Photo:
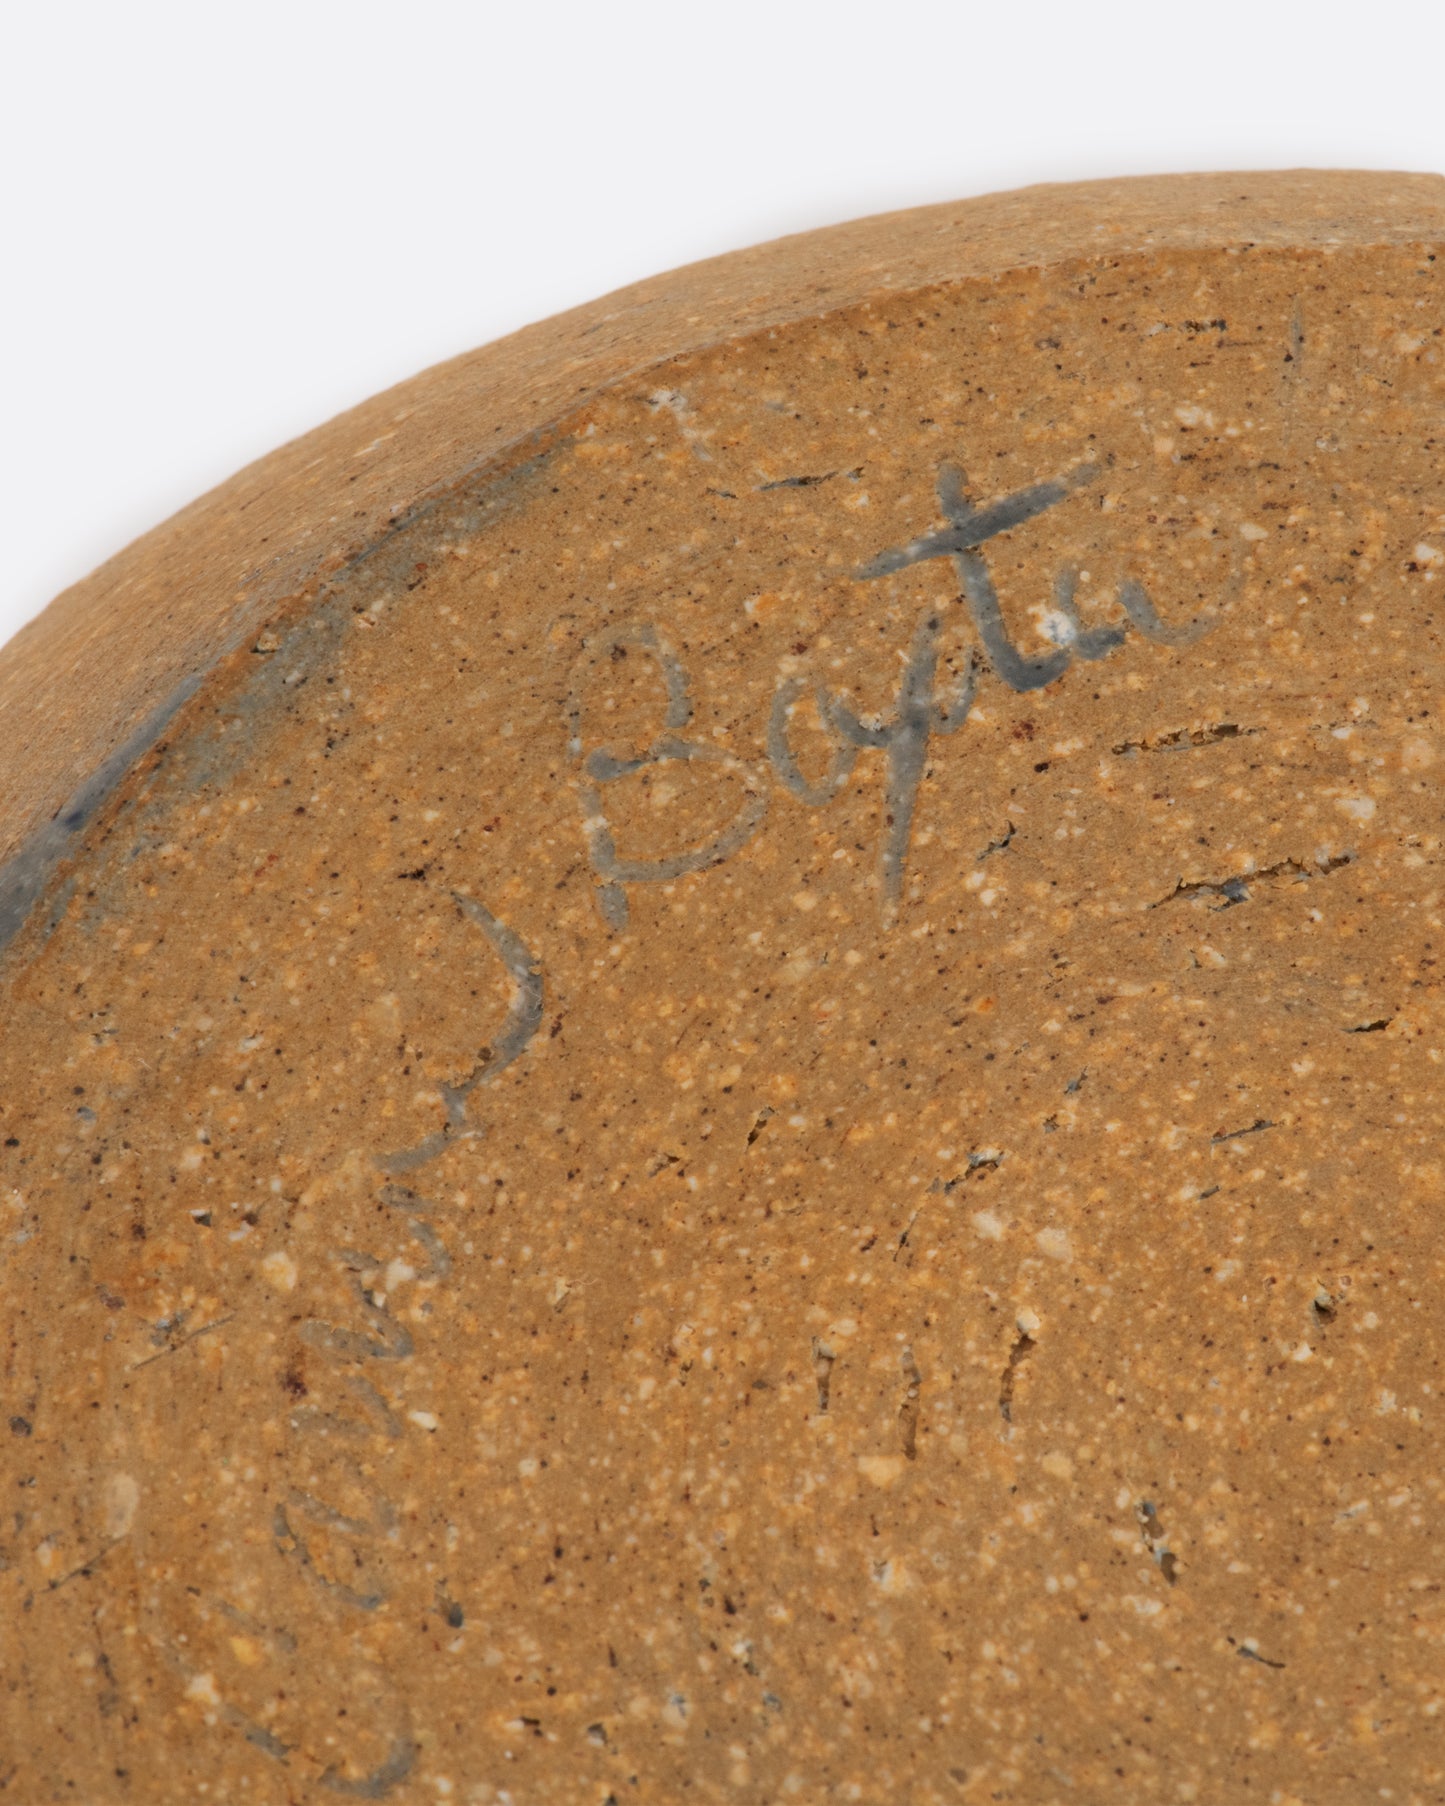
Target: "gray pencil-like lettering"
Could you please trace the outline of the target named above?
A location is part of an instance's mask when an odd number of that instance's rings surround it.
[[[860,718],[843,700],[816,688],[819,715],[840,746],[821,785],[810,785],[798,769],[787,740],[787,714],[802,687],[802,679],[788,678],[776,692],[769,727],[768,747],[773,766],[784,785],[801,800],[816,807],[830,800],[850,773],[857,749],[882,750],[886,755],[885,800],[886,823],[881,860],[884,926],[892,925],[900,905],[912,823],[932,734],[953,734],[966,721],[974,699],[978,671],[972,659],[945,701],[935,695],[940,625],[938,614],[930,609],[916,625],[891,718],[870,723]]]
[[[512,995],[502,1027],[494,1043],[484,1051],[470,1075],[458,1085],[443,1083],[437,1088],[445,1111],[445,1123],[415,1146],[376,1158],[376,1166],[393,1177],[412,1172],[442,1154],[454,1140],[479,1133],[468,1126],[466,1103],[473,1090],[490,1081],[522,1055],[540,1026],[544,999],[543,983],[538,963],[520,938],[474,897],[454,890],[451,897],[463,915],[481,929],[499,958],[512,985]]]
[[[583,667],[574,683],[568,707],[569,750],[582,766],[578,789],[585,845],[599,883],[598,902],[604,918],[615,931],[626,927],[630,915],[624,885],[642,882],[666,882],[723,862],[742,847],[758,829],[767,811],[768,794],[754,767],[711,742],[683,738],[678,730],[690,725],[693,711],[687,676],[676,653],[653,624],[649,623],[608,630],[586,642]],[[730,824],[706,843],[658,858],[640,859],[621,856],[603,803],[602,788],[650,767],[671,762],[698,763],[717,767],[740,780],[745,798]],[[663,678],[666,697],[663,731],[639,757],[620,758],[603,747],[584,755],[582,732],[582,690],[586,669],[612,653],[631,647],[643,651],[654,661]]]

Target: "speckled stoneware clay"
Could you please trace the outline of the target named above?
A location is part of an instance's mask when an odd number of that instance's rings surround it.
[[[0,1141],[0,1798],[27,1802],[927,1802],[1444,1801],[1445,1202],[1445,487],[1445,183],[1434,177],[1298,173],[1046,188],[819,232],[652,281],[416,378],[245,471],[61,598],[0,655]]]

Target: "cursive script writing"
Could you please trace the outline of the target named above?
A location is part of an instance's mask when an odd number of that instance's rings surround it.
[[[756,769],[718,746],[681,736],[680,731],[691,723],[693,710],[688,679],[675,652],[657,627],[651,623],[612,629],[588,639],[584,647],[584,668],[618,649],[637,648],[655,659],[665,686],[666,704],[662,731],[640,757],[620,758],[603,747],[582,755],[582,675],[574,683],[568,705],[569,751],[583,763],[579,791],[587,850],[599,883],[599,905],[608,924],[616,930],[628,925],[625,883],[668,881],[724,861],[745,844],[760,825],[768,807],[766,789]],[[602,788],[646,768],[675,761],[708,763],[734,774],[743,781],[744,801],[733,821],[709,842],[663,858],[633,860],[619,855],[602,799]]]
[[[816,678],[786,674],[775,688],[764,745],[775,780],[808,808],[824,807],[843,790],[862,750],[880,750],[885,758],[885,829],[880,857],[883,926],[892,926],[901,904],[912,827],[931,737],[954,734],[969,719],[983,658],[1006,686],[1017,692],[1035,691],[1061,678],[1074,660],[1098,661],[1123,646],[1130,627],[1157,644],[1181,648],[1211,629],[1207,619],[1174,626],[1161,619],[1140,582],[1126,578],[1116,592],[1125,619],[1086,627],[1076,604],[1078,573],[1067,565],[1056,574],[1045,630],[1055,644],[1049,652],[1029,655],[1010,638],[984,547],[989,541],[1042,515],[1097,478],[1098,466],[1087,464],[979,507],[969,499],[962,470],[945,463],[936,482],[945,525],[871,559],[853,577],[867,583],[935,559],[951,559],[979,642],[965,670],[942,697],[936,694],[942,607],[926,607],[915,625],[891,715],[867,721]],[[568,696],[568,749],[581,766],[578,787],[583,833],[603,916],[614,931],[628,926],[627,884],[669,881],[723,862],[741,849],[763,824],[769,799],[757,765],[708,742],[682,737],[693,716],[691,681],[679,657],[656,623],[644,622],[609,629],[587,641]],[[662,857],[630,858],[620,853],[604,800],[605,787],[670,760],[706,763],[741,780],[744,798],[730,823],[707,842]],[[585,748],[582,705],[588,676],[605,659],[632,647],[656,661],[666,698],[661,729],[642,754],[623,758],[605,746]],[[790,726],[795,709],[810,689],[820,724],[834,743],[827,771],[815,781],[805,776],[791,747]]]
[[[979,509],[968,500],[963,472],[956,465],[944,464],[937,479],[937,496],[948,526],[878,555],[855,574],[864,582],[886,576],[917,563],[951,557],[980,640],[997,674],[1010,688],[1022,692],[1042,688],[1062,676],[1075,656],[1089,661],[1103,658],[1123,643],[1130,623],[1154,642],[1174,647],[1188,644],[1210,629],[1208,620],[1171,628],[1160,619],[1141,584],[1129,579],[1120,585],[1118,598],[1127,620],[1085,630],[1074,605],[1077,574],[1066,567],[1055,580],[1055,611],[1047,626],[1059,645],[1050,653],[1029,658],[1018,650],[1009,637],[983,546],[991,539],[1038,516],[1098,476],[1098,466],[1081,464],[1061,478],[1026,488]]]

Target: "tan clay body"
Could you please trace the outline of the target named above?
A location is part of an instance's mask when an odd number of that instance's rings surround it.
[[[0,1797],[27,1801],[1003,1801],[1445,1799],[1442,1502],[1445,851],[1442,182],[1427,177],[1282,174],[1043,189],[841,228],[663,278],[418,378],[243,473],[73,590],[0,655],[0,912],[12,937],[0,969]]]

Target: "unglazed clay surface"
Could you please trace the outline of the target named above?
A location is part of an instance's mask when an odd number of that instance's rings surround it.
[[[1441,1287],[1445,1117],[1444,498],[1441,482],[1444,184],[1432,178],[1281,175],[1056,189],[862,225],[665,279],[622,317],[608,303],[367,404],[139,545],[0,656],[9,737],[8,950],[0,970],[0,1796],[24,1801],[981,1802],[1445,1800]],[[574,382],[590,331],[621,347]]]

